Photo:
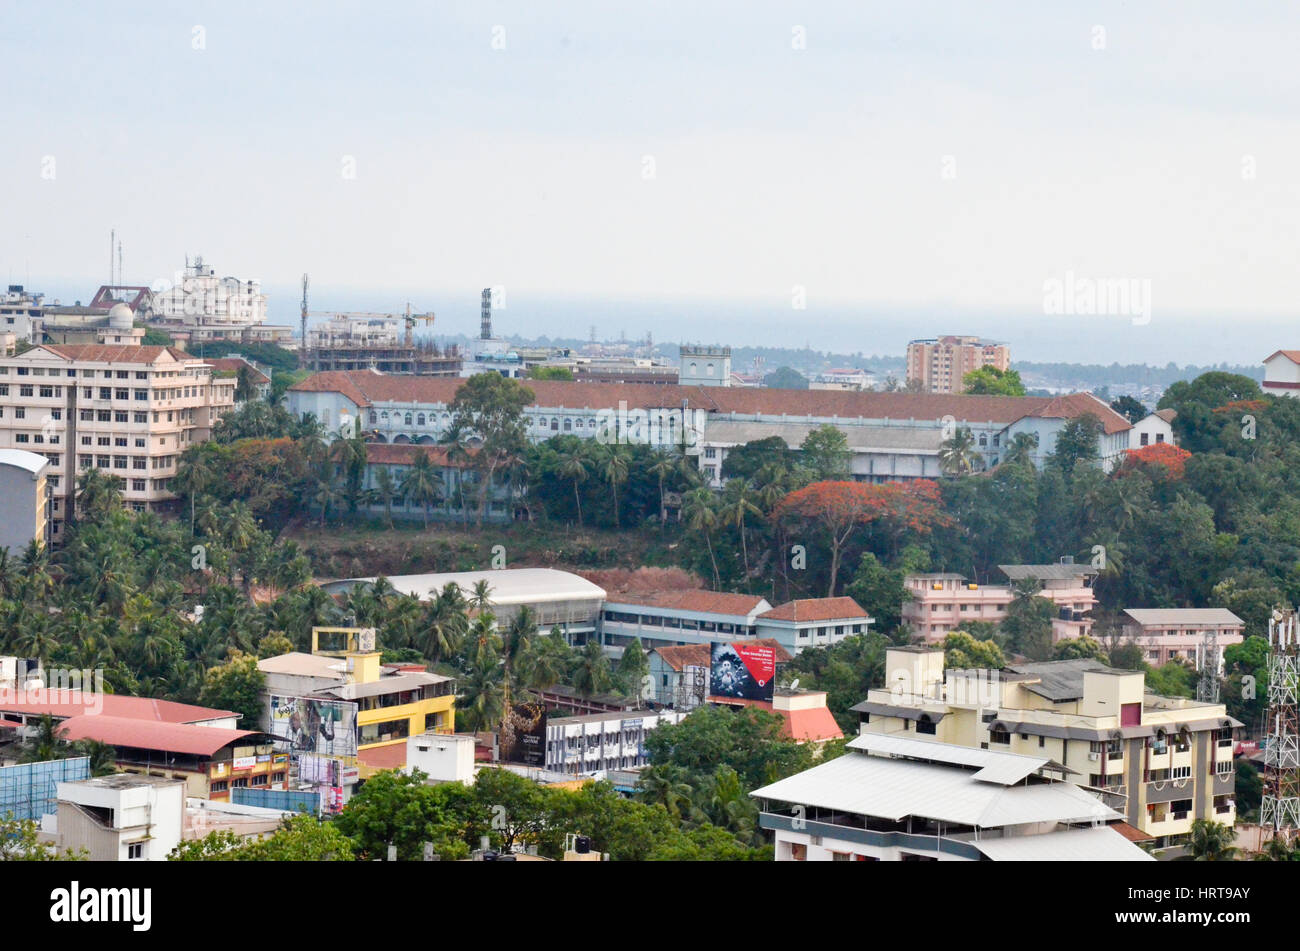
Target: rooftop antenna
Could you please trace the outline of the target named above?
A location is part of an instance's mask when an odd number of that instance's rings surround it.
[[[110,285],[115,284],[113,271],[114,265],[114,251],[116,244],[115,229],[110,229]]]
[[[481,329],[480,338],[483,340],[489,340],[492,336],[491,320],[492,298],[492,293],[491,288],[483,288],[481,296]]]
[[[1269,675],[1264,787],[1260,810],[1260,826],[1272,827],[1274,835],[1283,837],[1284,841],[1293,839],[1300,826],[1300,721],[1297,714],[1298,684],[1300,669],[1300,651],[1297,647],[1298,626],[1295,612],[1289,607],[1272,613],[1268,630],[1269,650],[1268,667]]]

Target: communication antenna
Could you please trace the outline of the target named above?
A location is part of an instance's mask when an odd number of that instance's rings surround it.
[[[1273,828],[1275,835],[1290,840],[1300,826],[1300,722],[1297,715],[1298,674],[1300,670],[1300,653],[1297,648],[1297,618],[1290,607],[1274,612],[1269,622],[1269,676],[1264,788],[1260,810],[1260,825]]]
[[[302,290],[300,324],[301,324],[301,341],[300,345],[304,364],[305,364],[308,350],[307,335],[308,299],[309,275],[305,272],[302,276]]]
[[[1197,698],[1199,702],[1217,704],[1220,699],[1220,658],[1218,642],[1218,630],[1210,628],[1204,632],[1198,658],[1198,671]]]
[[[481,332],[480,336],[482,340],[489,340],[492,336],[491,320],[492,302],[492,293],[491,288],[483,288],[481,295]]]

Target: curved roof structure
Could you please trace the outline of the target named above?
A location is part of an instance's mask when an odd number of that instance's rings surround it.
[[[607,596],[605,590],[573,573],[547,568],[520,568],[459,572],[388,576],[388,580],[399,593],[412,595],[424,600],[439,592],[449,583],[455,583],[467,594],[480,580],[487,581],[491,590],[489,598],[493,605],[506,606],[576,600],[602,600]],[[323,589],[332,594],[346,592],[357,584],[373,584],[377,577],[341,579],[323,584]]]
[[[47,459],[41,455],[23,450],[7,448],[8,449],[0,449],[0,465],[6,465],[27,470],[35,476],[48,464]]]

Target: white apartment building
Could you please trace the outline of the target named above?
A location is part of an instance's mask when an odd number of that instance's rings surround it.
[[[123,499],[134,511],[165,510],[177,497],[172,485],[183,450],[207,440],[220,416],[234,404],[235,378],[214,378],[210,364],[174,348],[154,346],[57,345],[43,344],[15,356],[0,358],[0,448],[22,449],[43,455],[51,463],[46,476],[50,491],[51,540],[58,541],[75,492],[76,474],[94,467],[123,479]]]
[[[175,283],[155,291],[152,296],[150,322],[171,333],[176,339],[196,343],[218,340],[245,340],[286,343],[292,339],[292,327],[266,324],[267,300],[257,279],[242,280],[231,276],[218,277],[213,267],[205,264],[201,256],[187,263],[183,272],[177,275]]]
[[[185,815],[185,784],[183,780],[123,773],[57,784],[57,818],[55,822],[43,822],[43,832],[52,833],[61,849],[85,850],[90,861],[165,861],[169,853],[181,842]]]

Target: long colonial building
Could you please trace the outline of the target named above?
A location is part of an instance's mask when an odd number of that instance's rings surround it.
[[[0,448],[24,449],[44,456],[50,463],[46,478],[50,491],[51,540],[58,541],[74,495],[77,472],[95,467],[122,479],[124,501],[135,511],[167,509],[177,498],[172,486],[182,451],[209,438],[222,413],[233,405],[237,379],[214,377],[210,365],[178,349],[158,346],[44,345],[0,359]]]
[[[665,449],[684,446],[713,484],[720,484],[722,464],[730,450],[756,439],[779,435],[793,449],[817,426],[832,424],[845,433],[852,456],[852,478],[874,482],[939,477],[941,444],[959,429],[970,429],[985,466],[997,465],[1015,435],[1028,432],[1039,439],[1032,460],[1040,466],[1055,447],[1057,435],[1067,421],[1092,413],[1104,425],[1097,451],[1108,469],[1119,461],[1130,445],[1133,428],[1129,421],[1089,394],[1042,397],[963,396],[814,390],[802,391],[739,387],[526,381],[536,398],[525,410],[530,438],[540,441],[561,434],[612,441],[646,444]],[[460,384],[459,380],[390,375],[369,371],[320,372],[289,389],[288,406],[298,416],[314,415],[332,433],[355,421],[373,442],[435,444],[448,429],[451,419],[449,407]]]

